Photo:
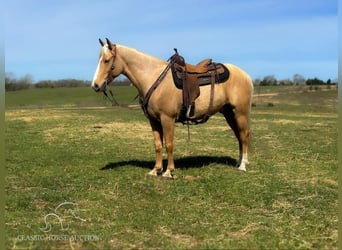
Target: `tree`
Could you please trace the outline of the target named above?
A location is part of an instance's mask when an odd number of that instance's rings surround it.
[[[261,79],[259,78],[257,78],[253,80],[254,85],[260,85],[261,81]]]
[[[279,85],[293,85],[293,82],[289,79],[282,79],[284,80],[279,80]]]
[[[277,81],[275,77],[273,76],[275,75],[268,75],[267,77],[266,75],[260,83],[260,85],[276,85],[277,83]]]
[[[29,85],[33,84],[33,76],[29,74],[27,74],[25,75],[18,80],[18,83],[24,85]]]
[[[5,84],[9,84],[17,82],[16,81],[16,80],[13,73],[7,72],[5,74]]]
[[[293,83],[296,85],[300,85],[305,84],[306,80],[305,79],[302,75],[298,74],[294,74],[293,79]]]
[[[325,82],[321,80],[316,77],[312,79],[310,79],[310,78],[306,80],[306,84],[309,85],[324,85],[325,83]]]
[[[6,71],[5,82],[5,90],[8,91],[14,91],[18,90],[27,89],[31,87],[33,82],[32,80],[32,76],[29,74],[27,74],[19,79],[18,80],[13,77],[15,76],[11,73],[7,73]]]

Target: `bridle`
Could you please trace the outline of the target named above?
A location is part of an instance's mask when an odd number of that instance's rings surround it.
[[[112,64],[109,72],[106,78],[103,91],[102,91],[104,95],[104,98],[107,98],[112,104],[112,106],[125,106],[120,104],[119,104],[115,98],[111,89],[108,87],[110,83],[115,77],[114,76],[112,80],[110,80],[111,76],[111,72],[115,69],[115,62],[117,54],[117,48],[116,44],[111,44],[109,40],[105,39],[107,40],[108,47],[110,51],[113,56],[111,60],[112,60]],[[139,94],[137,94],[137,96],[130,102],[133,103],[139,96]],[[110,95],[108,95],[107,90],[109,91]]]
[[[111,67],[106,79],[105,84],[103,91],[104,96],[110,101],[111,101],[113,106],[115,105],[119,105],[119,104],[115,99],[111,89],[109,89],[110,94],[111,98],[107,93],[107,88],[110,83],[113,80],[110,80],[111,74],[110,76],[111,72],[115,69],[115,61],[117,53],[115,52],[117,52],[116,48],[116,44],[113,44],[113,45],[108,41],[107,40],[108,48],[110,49],[112,56],[113,54],[113,59]],[[113,51],[114,49],[114,53]]]
[[[105,91],[108,85],[111,81],[110,80],[111,72],[115,69],[115,65],[114,65],[116,58],[117,53],[116,52],[116,44],[110,45],[112,44],[108,43],[108,48],[109,48],[111,53],[113,57],[112,64],[109,72],[108,73],[107,78],[106,76],[105,87],[104,89]],[[113,51],[114,49],[114,53]]]

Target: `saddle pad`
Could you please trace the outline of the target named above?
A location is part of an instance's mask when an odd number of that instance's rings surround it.
[[[230,72],[229,71],[227,67],[220,63],[217,63],[216,65],[217,69],[217,73],[215,81],[216,84],[222,83],[228,80]],[[198,82],[199,86],[202,86],[211,84],[211,76],[209,75],[199,75],[198,78]]]

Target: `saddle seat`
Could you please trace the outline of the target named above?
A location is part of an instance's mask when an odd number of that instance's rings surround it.
[[[206,66],[212,63],[212,59],[210,58],[206,58],[208,59],[205,59],[201,61],[196,65],[198,66],[202,66],[200,65]]]
[[[201,61],[196,65],[186,64],[186,71],[189,73],[193,73],[202,74],[208,72],[209,70],[208,66],[212,63],[212,59],[208,58]]]

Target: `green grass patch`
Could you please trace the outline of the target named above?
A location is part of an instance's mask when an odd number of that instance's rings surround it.
[[[6,93],[6,128],[5,132],[6,158],[6,248],[11,249],[134,249],[139,248],[182,249],[280,249],[337,248],[337,213],[338,209],[337,176],[337,90],[322,91],[318,93],[304,91],[288,94],[289,89],[278,89],[277,95],[263,97],[252,110],[253,151],[247,173],[241,173],[235,167],[238,151],[237,141],[221,115],[215,115],[205,124],[191,128],[191,141],[187,143],[187,131],[185,126],[176,124],[175,174],[179,179],[172,181],[145,177],[154,164],[154,151],[151,129],[141,110],[118,107],[113,107],[90,89],[80,88],[66,89],[32,90]],[[129,103],[135,95],[134,88],[113,89],[118,100],[121,92],[121,102]],[[52,231],[43,232],[45,215],[56,213],[62,222],[63,229],[57,217],[47,217]],[[62,202],[74,202],[77,206],[54,211]],[[265,105],[269,102],[275,103],[272,107]]]
[[[52,106],[53,107],[67,106],[76,107],[97,107],[110,106],[111,104],[108,100],[99,94],[94,92],[89,85],[89,87],[53,88],[36,88],[18,91],[14,91],[6,92],[6,108],[27,107],[31,108]],[[118,102],[125,104],[130,103],[136,95],[137,91],[134,87],[120,86],[115,86],[111,88]]]

